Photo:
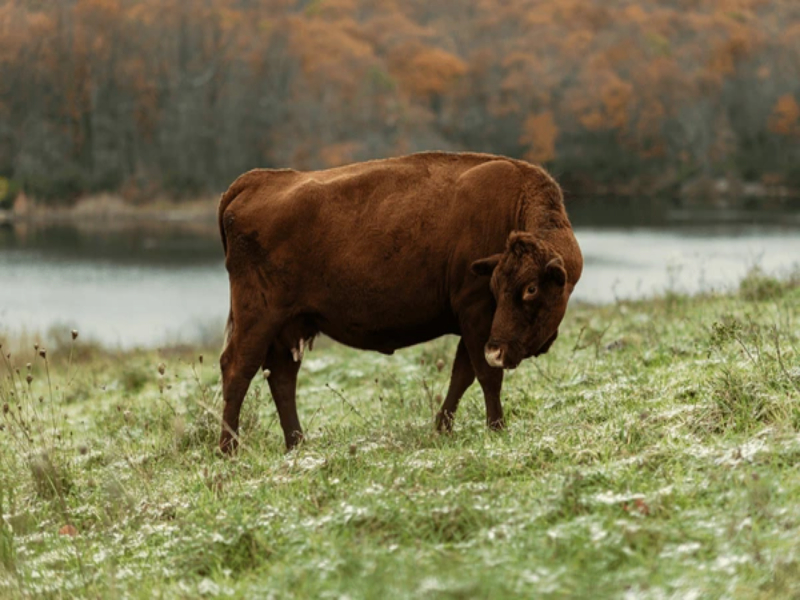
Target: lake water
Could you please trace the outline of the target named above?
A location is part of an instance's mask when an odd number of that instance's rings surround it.
[[[108,227],[65,225],[0,229],[0,334],[44,333],[53,325],[79,329],[82,337],[96,339],[107,345],[124,347],[213,340],[219,336],[228,310],[228,288],[220,244],[213,224],[191,227],[175,225],[119,226],[110,231]],[[585,271],[573,297],[579,300],[596,303],[654,295],[670,290],[689,293],[734,287],[751,266],[758,265],[771,274],[788,275],[800,262],[800,230],[789,217],[758,225],[738,223],[696,225],[691,222],[641,226],[592,223],[597,219],[581,218],[580,211],[573,218],[577,236],[585,257]]]

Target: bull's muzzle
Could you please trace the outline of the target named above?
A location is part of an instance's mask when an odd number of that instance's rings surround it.
[[[503,368],[504,364],[504,353],[503,349],[493,344],[486,344],[485,349],[485,357],[486,361],[490,366],[498,368]]]

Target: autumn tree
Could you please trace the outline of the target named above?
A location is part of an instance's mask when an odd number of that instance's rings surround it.
[[[0,4],[0,174],[38,197],[62,201],[95,190],[118,190],[131,199],[147,200],[158,194],[185,195],[219,191],[240,172],[256,166],[323,167],[424,149],[470,149],[518,156],[544,163],[576,188],[672,190],[688,177],[762,179],[799,185],[800,5],[792,0],[484,0],[474,2],[406,0],[62,0],[58,2],[6,0]]]

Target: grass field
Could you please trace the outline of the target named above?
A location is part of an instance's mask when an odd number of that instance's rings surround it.
[[[480,386],[473,386],[462,403],[453,435],[435,435],[432,425],[440,394],[445,392],[456,340],[444,339],[387,357],[327,344],[305,357],[298,405],[308,441],[287,455],[264,379],[255,380],[244,409],[242,451],[232,460],[217,455],[219,379],[215,353],[142,351],[117,356],[90,349],[64,341],[42,356],[11,356],[3,365],[0,457],[0,597],[84,597],[433,598],[510,597],[787,598],[800,596],[800,293],[798,281],[778,281],[753,272],[736,293],[689,298],[675,295],[602,307],[572,306],[552,352],[508,375],[503,393],[509,429],[500,435],[486,431]]]

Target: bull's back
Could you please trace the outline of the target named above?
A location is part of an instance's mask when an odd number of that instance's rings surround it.
[[[467,205],[458,195],[458,181],[470,168],[499,158],[486,155],[466,155],[467,159],[457,160],[458,155],[432,153],[358,164],[317,172],[269,171],[252,172],[242,198],[231,206],[239,230],[252,229],[262,241],[264,247],[274,250],[285,243],[308,252],[311,244],[323,247],[331,260],[359,255],[362,263],[370,259],[373,274],[396,268],[394,258],[415,257],[427,263],[448,247],[475,206]]]

